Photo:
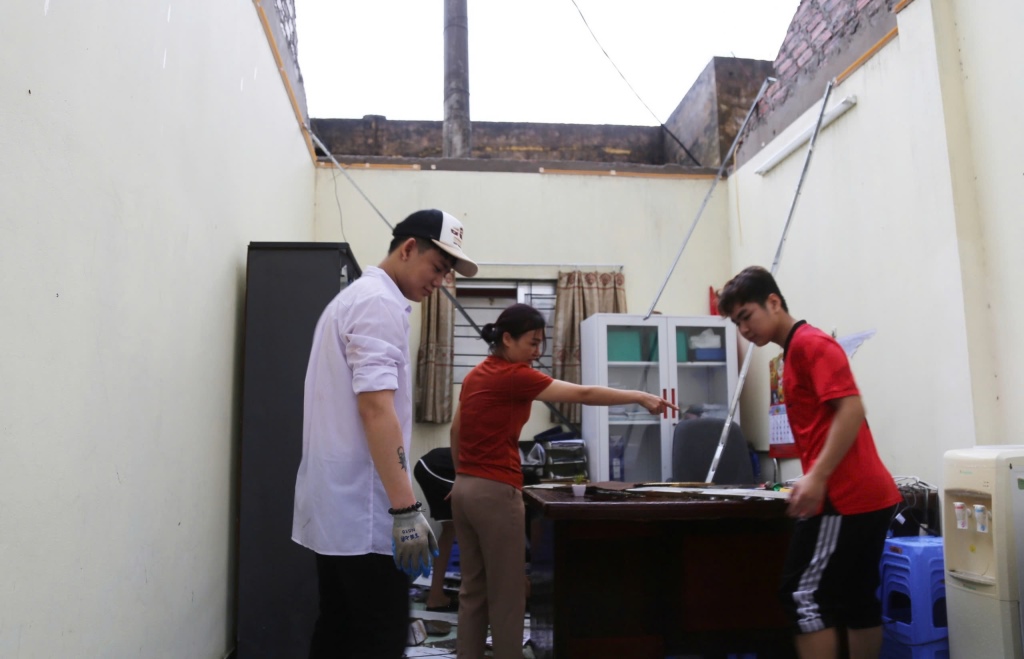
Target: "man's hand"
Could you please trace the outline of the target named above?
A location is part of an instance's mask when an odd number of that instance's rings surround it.
[[[433,558],[438,555],[438,545],[427,521],[421,512],[415,511],[393,515],[393,554],[396,566],[413,579],[421,575],[425,577],[430,575]]]

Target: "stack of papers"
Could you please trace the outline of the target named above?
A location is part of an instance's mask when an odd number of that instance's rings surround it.
[[[751,497],[769,499],[785,499],[789,497],[789,492],[760,489],[730,488],[679,487],[668,485],[651,485],[637,487],[628,489],[629,492],[687,493],[696,493],[709,496],[736,497],[746,498]]]

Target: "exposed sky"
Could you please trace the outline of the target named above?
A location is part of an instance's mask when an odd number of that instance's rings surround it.
[[[774,60],[800,0],[574,0],[518,0],[514,2],[468,0],[470,116],[473,121],[499,121],[642,125],[657,125],[668,117],[713,56],[730,56]],[[311,118],[359,118],[370,113],[392,119],[443,120],[443,0],[296,0],[299,59]],[[642,103],[604,55],[602,46],[640,97]],[[587,23],[600,42],[600,47],[588,30]]]

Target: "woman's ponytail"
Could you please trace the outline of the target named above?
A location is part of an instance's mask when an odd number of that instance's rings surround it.
[[[488,344],[492,346],[500,339],[501,333],[494,323],[486,323],[481,329],[481,336]]]

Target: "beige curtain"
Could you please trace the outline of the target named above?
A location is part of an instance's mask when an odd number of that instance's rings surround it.
[[[593,314],[601,312],[627,313],[624,278],[622,271],[606,272],[584,272],[576,271],[559,273],[556,293],[553,346],[553,376],[558,379],[574,383],[581,383],[580,334],[580,323]],[[577,404],[558,404],[556,408],[572,422],[578,424],[582,421],[581,406]],[[552,414],[552,420],[557,422],[558,418]]]
[[[415,388],[415,418],[416,422],[447,423],[453,419],[453,367],[455,306],[439,287],[421,303],[421,328]],[[452,294],[456,294],[454,273],[448,273],[443,286]]]

